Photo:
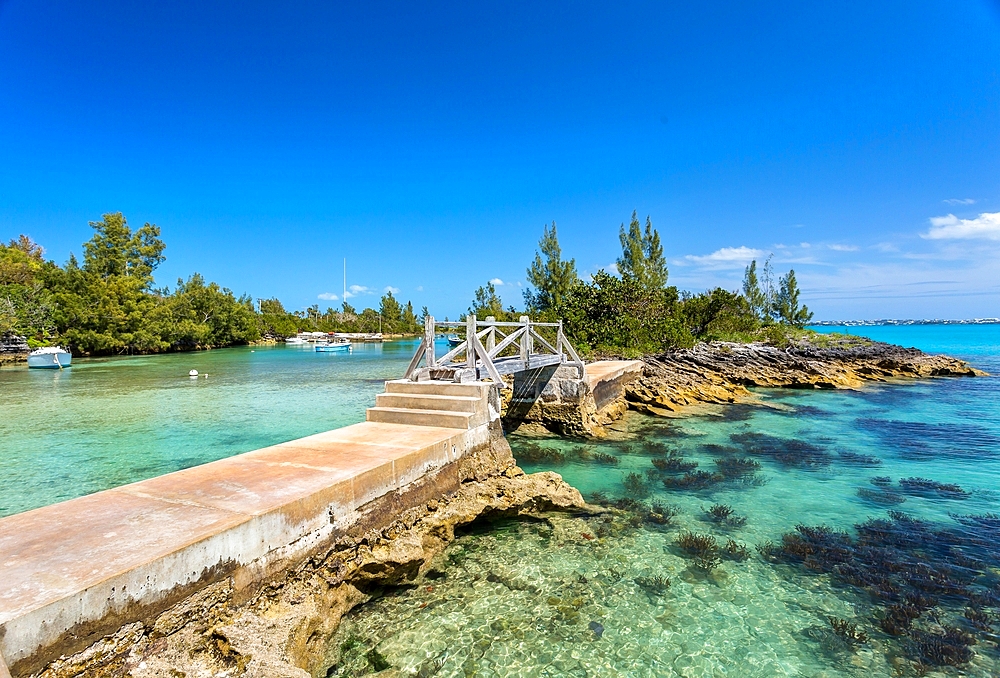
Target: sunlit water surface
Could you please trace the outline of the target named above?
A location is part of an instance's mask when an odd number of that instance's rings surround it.
[[[766,407],[734,406],[701,416],[670,420],[631,415],[612,439],[599,444],[512,437],[512,445],[525,471],[555,470],[592,500],[636,499],[641,505],[615,519],[554,515],[544,522],[511,522],[466,532],[449,547],[430,578],[414,587],[395,589],[348,615],[329,649],[330,675],[356,676],[391,666],[410,674],[450,676],[783,676],[1000,675],[996,630],[1000,630],[1000,517],[971,520],[964,516],[1000,513],[1000,378],[990,377],[873,385],[860,391],[760,391]],[[963,357],[990,373],[1000,374],[1000,325],[849,328],[851,333]],[[653,461],[671,458],[714,474],[735,458],[759,463],[757,473],[700,487],[681,487],[683,472],[656,470]],[[722,561],[707,572],[677,545],[683,531],[715,537]],[[893,606],[919,614],[890,635],[882,627]],[[715,522],[706,512],[713,504],[728,504],[746,524]],[[834,631],[829,618],[846,619],[868,637],[851,642]],[[798,526],[826,525],[833,530],[782,542]],[[665,506],[678,512],[666,526],[648,512]],[[747,547],[746,556],[725,553],[728,540]],[[908,478],[930,479],[946,487],[931,489]],[[870,519],[864,537],[855,528]]]
[[[72,367],[64,370],[30,370],[24,366],[0,368],[0,517],[361,421],[387,379],[400,378],[417,345],[412,340],[378,344],[356,344],[351,354],[314,352],[313,347],[257,346],[178,354],[74,360]],[[194,368],[203,376],[193,379],[187,375]]]

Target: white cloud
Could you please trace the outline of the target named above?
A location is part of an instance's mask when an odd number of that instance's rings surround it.
[[[394,295],[399,294],[400,290],[401,289],[390,286],[386,286],[383,290],[383,293],[387,293],[391,292]]]
[[[763,257],[766,253],[762,250],[742,246],[721,248],[710,254],[701,256],[688,255],[684,258],[700,265],[719,268],[734,267],[741,267],[747,264],[752,260]]]
[[[835,251],[842,252],[851,252],[858,251],[860,247],[852,245],[835,244],[827,245],[828,249]]]
[[[331,301],[335,301],[339,299],[339,296],[334,293],[328,292],[320,293],[317,298],[323,300]]]
[[[354,284],[350,286],[344,295],[344,300],[364,294],[371,294],[375,291],[368,287]]]
[[[418,286],[416,289],[417,292],[423,292],[424,290],[423,286]]]
[[[934,217],[930,219],[931,229],[920,236],[926,239],[979,239],[1000,240],[1000,212],[994,213],[983,213],[974,219],[961,219],[951,214],[941,217]]]
[[[811,246],[811,244],[807,242],[803,242],[799,244],[801,248],[810,248]]]
[[[499,286],[505,285],[502,279],[498,278],[494,278],[489,281],[492,285]]]
[[[967,198],[965,199],[946,199],[941,202],[951,205],[970,205],[975,203],[977,201],[975,199]]]
[[[607,272],[613,275],[619,275],[620,273],[617,262],[611,262],[606,268]]]

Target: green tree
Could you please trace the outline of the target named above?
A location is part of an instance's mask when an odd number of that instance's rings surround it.
[[[557,310],[578,279],[574,258],[564,261],[561,257],[561,249],[559,245],[555,220],[550,226],[544,226],[542,236],[539,242],[539,248],[531,265],[527,271],[527,280],[536,289],[524,291],[525,303],[529,310],[536,313]]]
[[[357,312],[355,308],[345,300],[342,303],[342,313],[346,316],[356,316]]]
[[[745,341],[753,339],[753,333],[761,326],[746,298],[736,293],[720,288],[715,289],[696,295],[685,295],[678,308],[677,315],[685,327],[696,339],[706,341],[716,340]]]
[[[101,222],[89,222],[96,232],[90,241],[84,244],[84,259],[83,270],[104,279],[116,276],[121,276],[139,279],[147,284],[152,282],[152,275],[155,270],[165,259],[163,252],[165,245],[161,239],[159,226],[147,224],[133,232],[121,212],[104,214]]]
[[[620,241],[622,249],[622,255],[617,261],[618,270],[622,277],[634,280],[642,287],[648,289],[661,289],[665,287],[668,277],[668,271],[658,231],[653,228],[649,215],[643,230],[637,217],[637,212],[633,211],[628,230],[623,223],[620,227]]]
[[[779,288],[775,298],[775,312],[782,322],[797,327],[802,327],[812,319],[813,315],[806,306],[799,306],[800,291],[797,284],[794,270],[790,270],[786,275],[781,278]]]
[[[492,316],[498,320],[503,320],[507,318],[507,315],[503,308],[502,302],[496,291],[495,285],[490,281],[484,286],[480,287],[476,290],[473,305],[469,308],[468,313],[476,316],[478,320],[483,320],[487,317]]]
[[[742,287],[743,291],[743,296],[746,300],[752,313],[760,320],[765,320],[769,318],[769,312],[767,298],[759,283],[758,277],[756,271],[756,260],[752,260],[746,268]]]
[[[395,298],[392,291],[389,290],[381,297],[379,314],[381,315],[383,323],[385,323],[390,330],[395,328],[401,320],[402,310],[399,303]]]
[[[410,332],[416,331],[418,327],[418,322],[413,307],[412,302],[408,301],[403,311],[402,318],[402,323],[405,331]]]
[[[693,344],[695,339],[676,317],[678,290],[672,287],[649,290],[633,277],[614,277],[601,269],[589,282],[579,281],[571,290],[562,309],[567,334],[574,345],[585,347],[603,354],[635,356]]]

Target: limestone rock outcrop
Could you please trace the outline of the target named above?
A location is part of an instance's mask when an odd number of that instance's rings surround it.
[[[930,355],[916,349],[875,342],[858,342],[845,345],[819,346],[803,342],[780,348],[761,343],[744,344],[724,342],[711,342],[646,358],[642,378],[626,386],[626,397],[633,409],[652,414],[668,414],[695,405],[714,403],[723,404],[750,400],[754,397],[748,387],[833,388],[857,388],[868,382],[907,378],[981,376],[985,374],[961,360],[941,355]]]

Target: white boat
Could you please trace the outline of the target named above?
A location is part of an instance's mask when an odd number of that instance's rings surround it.
[[[301,345],[307,343],[306,340],[298,336],[293,337],[289,337],[285,339],[286,345]]]
[[[455,334],[451,334],[446,337],[450,346],[458,346],[464,343],[465,340],[460,337],[459,335]]]
[[[350,341],[342,339],[334,342],[321,342],[315,344],[315,352],[352,352],[352,346]]]
[[[27,360],[29,368],[38,368],[59,369],[71,366],[72,354],[61,347],[44,347],[31,352]]]

